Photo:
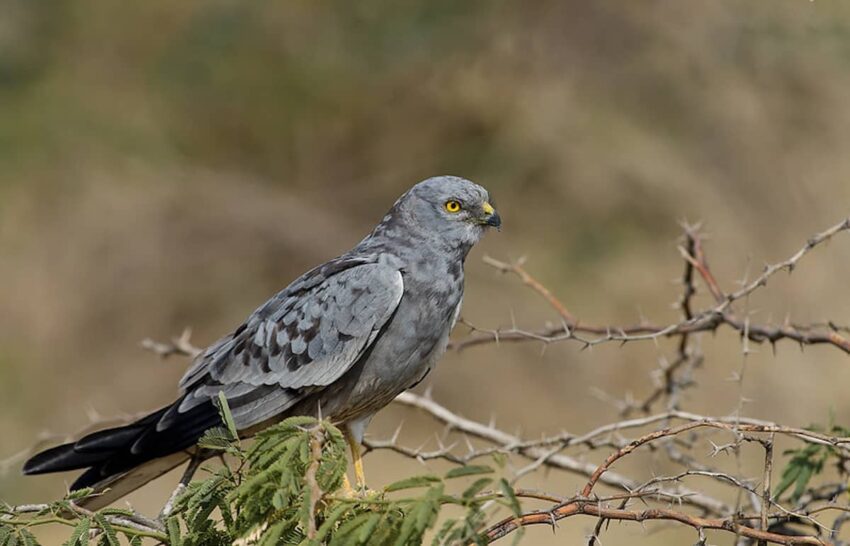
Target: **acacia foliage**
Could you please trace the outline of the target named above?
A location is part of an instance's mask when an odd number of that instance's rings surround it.
[[[293,417],[260,432],[248,448],[239,441],[225,402],[221,405],[225,426],[209,429],[198,445],[221,454],[225,464],[203,466],[203,478],[192,482],[176,500],[172,511],[159,528],[141,529],[121,523],[135,514],[127,510],[110,508],[89,514],[71,503],[93,491],[81,490],[34,513],[22,514],[8,506],[0,509],[0,546],[38,546],[34,527],[53,523],[70,527],[65,546],[104,546],[160,544],[171,546],[228,546],[234,544],[265,546],[291,545],[316,546],[321,544],[362,546],[393,545],[402,546],[423,544],[427,533],[432,545],[485,543],[479,535],[488,519],[485,508],[497,502],[519,515],[520,507],[509,485],[491,466],[475,465],[457,467],[443,475],[427,474],[412,476],[386,486],[383,490],[346,494],[342,485],[347,466],[347,447],[342,433],[330,422],[307,417]],[[438,517],[446,506],[456,507],[448,517]]]

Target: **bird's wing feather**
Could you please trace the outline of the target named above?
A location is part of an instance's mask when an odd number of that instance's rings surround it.
[[[227,398],[238,428],[246,428],[280,413],[311,392],[331,384],[352,367],[373,342],[400,302],[403,292],[403,278],[398,268],[362,258],[354,260],[338,259],[306,274],[252,314],[245,324],[201,354],[181,381],[181,389],[187,395],[175,411],[183,413],[223,391]],[[165,415],[157,427],[163,430],[176,415]]]

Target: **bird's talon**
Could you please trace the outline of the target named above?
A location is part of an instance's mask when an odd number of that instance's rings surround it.
[[[361,498],[369,500],[374,499],[378,499],[383,496],[383,492],[379,490],[375,490],[367,488],[361,489]]]
[[[381,497],[384,493],[379,490],[374,490],[369,488],[364,485],[359,485],[355,487],[352,486],[347,476],[343,476],[343,482],[340,493],[343,498],[367,500]]]

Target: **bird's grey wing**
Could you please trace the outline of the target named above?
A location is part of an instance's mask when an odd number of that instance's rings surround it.
[[[220,340],[200,355],[181,381],[182,401],[158,424],[158,428],[167,428],[173,419],[222,392],[226,395],[238,429],[243,429],[276,416],[305,396],[334,382],[353,366],[374,341],[397,307],[403,295],[403,277],[398,269],[387,264],[360,262],[332,262],[305,275],[252,314],[246,322],[232,334]]]

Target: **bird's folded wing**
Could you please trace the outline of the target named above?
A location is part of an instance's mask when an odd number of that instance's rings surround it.
[[[200,355],[181,381],[181,389],[185,394],[183,401],[162,418],[157,428],[163,430],[179,415],[223,392],[228,399],[237,427],[246,428],[279,414],[311,392],[333,383],[352,367],[375,340],[398,306],[403,294],[403,277],[397,268],[378,263],[331,262],[305,275],[260,308],[235,332],[219,341]]]

